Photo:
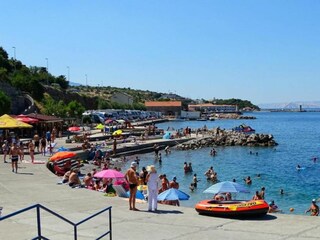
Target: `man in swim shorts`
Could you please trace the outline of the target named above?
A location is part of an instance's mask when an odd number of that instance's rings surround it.
[[[129,184],[130,197],[129,198],[129,209],[135,211],[140,211],[135,207],[136,199],[136,195],[138,183],[138,177],[136,172],[137,164],[136,162],[132,162],[131,165],[131,166],[127,171],[125,175],[125,177]]]
[[[13,145],[10,149],[9,155],[11,159],[12,167],[12,172],[14,172],[14,170],[17,174],[18,162],[18,161],[20,153],[20,149],[18,148],[16,143],[13,143]]]

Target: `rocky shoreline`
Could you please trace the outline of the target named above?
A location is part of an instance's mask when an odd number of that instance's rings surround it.
[[[278,145],[273,138],[273,134],[247,134],[230,130],[226,130],[218,128],[208,131],[208,136],[199,139],[194,139],[184,143],[179,144],[175,147],[179,150],[193,150],[198,149],[204,147],[227,146],[238,146],[261,147],[272,147]]]
[[[242,115],[235,113],[215,113],[217,114],[213,114],[212,117],[217,120],[220,119],[256,119],[256,117],[252,116]]]

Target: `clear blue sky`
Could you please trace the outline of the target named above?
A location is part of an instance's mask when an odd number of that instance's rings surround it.
[[[0,45],[12,56],[16,47],[16,57],[28,66],[45,66],[48,57],[49,71],[54,75],[67,75],[67,66],[70,66],[70,81],[85,84],[87,78],[90,85],[125,87],[163,92],[173,92],[190,98],[239,98],[249,100],[256,104],[262,103],[319,100],[320,78],[320,1],[316,0],[257,0],[201,0],[197,1],[179,0],[116,0],[112,1],[102,0],[98,1],[70,0],[35,0],[29,1],[2,1],[0,19]]]

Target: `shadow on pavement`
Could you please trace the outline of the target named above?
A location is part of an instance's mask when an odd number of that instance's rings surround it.
[[[18,172],[15,174],[26,175],[35,175],[32,173],[24,173]]]

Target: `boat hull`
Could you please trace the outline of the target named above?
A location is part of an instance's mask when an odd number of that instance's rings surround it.
[[[204,200],[196,204],[195,209],[199,214],[220,217],[236,218],[251,217],[257,217],[266,215],[269,209],[269,205],[263,200],[236,201],[222,201],[208,200]]]

